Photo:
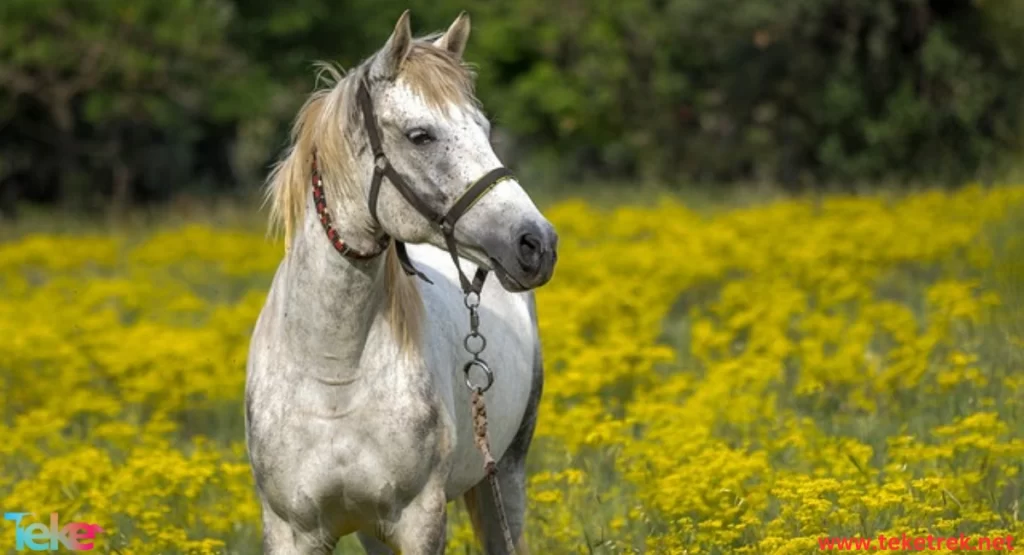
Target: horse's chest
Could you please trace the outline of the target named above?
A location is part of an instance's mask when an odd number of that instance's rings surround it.
[[[308,467],[298,474],[309,480],[301,489],[315,492],[311,497],[342,500],[345,512],[402,506],[416,496],[442,467],[442,461],[450,460],[454,426],[448,420],[444,412],[432,398],[416,390],[396,384],[385,390],[366,390],[371,394],[353,410],[338,420],[322,419],[307,422],[306,430],[313,435],[301,465]]]

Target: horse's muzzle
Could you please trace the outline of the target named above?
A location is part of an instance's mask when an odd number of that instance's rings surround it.
[[[553,227],[547,220],[526,220],[512,236],[511,244],[486,248],[490,256],[494,272],[505,289],[514,292],[519,292],[534,289],[547,283],[553,275],[557,259],[558,236]]]

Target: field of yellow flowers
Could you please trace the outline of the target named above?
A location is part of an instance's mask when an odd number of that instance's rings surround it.
[[[676,200],[604,210],[583,201],[563,201],[545,209],[560,234],[560,262],[553,281],[537,293],[548,379],[531,464],[528,543],[534,553],[815,553],[821,536],[936,535],[1024,535],[1024,187],[973,187],[951,192],[919,192],[901,197],[831,196],[694,212]],[[258,229],[195,223],[155,228],[146,233],[56,234],[15,229],[0,246],[0,513],[22,511],[103,525],[97,553],[259,553],[259,517],[243,443],[242,395],[248,339],[283,248]],[[477,553],[462,507],[452,505],[449,553]],[[14,547],[14,525],[0,520],[0,552]],[[360,553],[348,538],[338,552]]]

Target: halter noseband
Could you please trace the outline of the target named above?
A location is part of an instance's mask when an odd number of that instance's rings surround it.
[[[377,205],[381,182],[385,176],[411,206],[427,219],[431,226],[444,236],[448,251],[459,273],[460,283],[464,293],[480,293],[488,271],[479,266],[472,281],[465,276],[460,265],[454,234],[457,221],[484,195],[498,183],[513,176],[512,172],[504,167],[498,167],[488,172],[467,188],[445,213],[440,213],[420,198],[391,164],[384,152],[369,92],[365,80],[361,79],[357,95],[374,160],[374,168],[368,200],[370,214],[378,224]],[[326,209],[321,179],[318,170],[314,150],[312,182],[314,199],[320,219],[335,249],[343,255],[351,258],[365,259],[377,256],[387,248],[387,243],[393,239],[384,234],[376,250],[369,252],[359,252],[349,247],[337,236]],[[404,242],[394,239],[397,257],[407,275],[415,275],[427,282],[432,283],[423,273],[415,269],[408,256]]]

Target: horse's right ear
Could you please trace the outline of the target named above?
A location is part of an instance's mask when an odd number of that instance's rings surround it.
[[[372,67],[372,72],[375,77],[390,79],[395,77],[409,53],[413,42],[410,23],[410,10],[406,9],[399,18],[393,32],[379,53]]]
[[[456,58],[461,59],[463,55],[469,36],[471,27],[469,14],[463,10],[460,14],[444,34],[434,42],[434,45],[453,54]]]

